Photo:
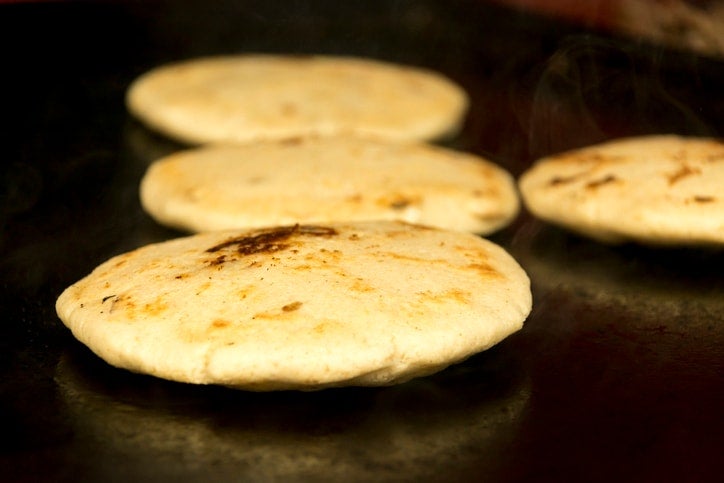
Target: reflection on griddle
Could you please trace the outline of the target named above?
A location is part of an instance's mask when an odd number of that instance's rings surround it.
[[[313,478],[317,480],[406,478],[452,475],[488,459],[493,469],[508,445],[513,440],[529,399],[529,382],[519,366],[494,349],[472,358],[437,375],[386,388],[349,388],[310,392],[247,393],[219,387],[184,385],[133,374],[107,366],[84,348],[78,347],[64,354],[55,371],[65,414],[78,437],[102,444],[101,457],[124,454],[123,466],[96,464],[96,468],[108,466],[108,474],[120,479],[146,473],[149,468],[178,471],[178,475],[260,480]]]
[[[150,165],[152,162],[183,149],[187,149],[191,147],[172,140],[156,132],[151,130],[136,120],[129,117],[124,126],[124,147],[127,153],[132,159],[131,161],[141,167]]]
[[[521,234],[512,244],[511,251],[528,273],[540,296],[553,292],[566,293],[584,300],[589,304],[603,309],[631,314],[643,322],[674,322],[684,320],[690,330],[698,320],[704,325],[724,315],[724,280],[721,275],[724,264],[724,250],[708,247],[667,248],[632,245],[610,246],[582,238],[536,220],[531,220],[521,228]]]

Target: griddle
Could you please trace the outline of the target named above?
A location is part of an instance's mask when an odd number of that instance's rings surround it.
[[[107,258],[142,245],[183,235],[155,224],[140,208],[137,184],[151,160],[184,147],[145,128],[125,112],[124,91],[136,76],[158,64],[203,55],[246,52],[359,55],[436,69],[465,86],[473,102],[462,132],[444,144],[488,157],[518,176],[538,156],[622,136],[655,133],[720,136],[724,127],[723,62],[478,1],[185,1],[24,3],[0,6],[2,125],[0,174],[1,396],[2,445],[0,479],[17,481],[720,481],[724,438],[724,254],[721,249],[604,246],[538,221],[524,211],[510,227],[490,237],[508,249],[530,274],[535,306],[523,329],[495,347],[435,375],[393,387],[332,389],[316,392],[253,393],[174,383],[111,368],[75,340],[54,314],[54,301],[61,291]]]

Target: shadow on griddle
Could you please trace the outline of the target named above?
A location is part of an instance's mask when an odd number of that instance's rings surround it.
[[[536,220],[531,219],[523,224],[509,246],[511,251],[528,273],[535,288],[542,294],[553,291],[569,293],[592,302],[633,312],[647,318],[666,320],[677,314],[688,314],[692,317],[703,316],[708,320],[724,311],[724,280],[721,276],[724,265],[724,250],[710,247],[656,247],[631,244],[613,246],[598,243]]]
[[[175,383],[110,367],[78,343],[64,354],[56,369],[56,381],[66,415],[78,437],[104,441],[108,455],[123,453],[129,461],[120,471],[131,478],[153,459],[174,458],[187,472],[212,466],[216,477],[233,474],[235,479],[253,475],[255,479],[298,478],[317,476],[363,479],[374,477],[427,476],[432,467],[441,475],[464,470],[466,465],[479,464],[482,457],[494,467],[506,442],[514,436],[530,397],[529,383],[521,367],[505,351],[494,348],[435,375],[395,386],[376,388],[338,388],[312,392],[287,391],[267,393],[254,393],[218,387]]]
[[[146,166],[153,162],[178,151],[198,147],[197,145],[181,143],[161,133],[133,118],[128,117],[124,126],[124,143],[134,162]],[[441,137],[428,141],[432,144],[458,151],[467,151],[472,143],[468,138],[469,136],[467,125],[470,117],[469,113],[460,129],[443,134]]]
[[[191,145],[187,145],[176,141],[156,131],[151,129],[134,118],[127,116],[123,131],[123,136],[125,147],[135,163],[141,166],[149,166],[152,162],[178,151],[192,147]]]

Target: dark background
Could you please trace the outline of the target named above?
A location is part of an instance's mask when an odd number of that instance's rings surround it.
[[[724,444],[724,309],[723,252],[706,248],[606,247],[535,221],[524,211],[512,226],[491,237],[517,257],[532,279],[534,309],[523,330],[492,349],[436,375],[391,388],[348,388],[309,393],[258,394],[170,383],[108,367],[76,341],[55,315],[54,302],[61,291],[110,256],[180,234],[155,225],[140,209],[137,183],[151,160],[183,147],[144,128],[125,112],[124,91],[137,75],[160,63],[207,54],[250,52],[314,53],[360,55],[436,69],[465,86],[473,103],[463,131],[446,145],[484,155],[518,175],[539,156],[616,137],[652,133],[721,136],[724,125],[724,69],[720,61],[476,1],[188,1],[66,2],[0,5],[0,289],[0,433],[0,475],[7,481],[59,481],[278,480],[639,481],[718,481]]]

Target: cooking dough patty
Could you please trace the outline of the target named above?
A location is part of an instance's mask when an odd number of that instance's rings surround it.
[[[436,72],[369,59],[324,56],[237,55],[194,59],[158,67],[142,75],[132,83],[127,94],[127,105],[131,113],[155,129],[181,141],[197,144],[212,142],[243,142],[294,137],[303,135],[362,134],[396,140],[433,139],[454,133],[461,124],[469,103],[467,95],[461,87]]]
[[[477,156],[420,143],[392,143],[352,137],[334,137],[262,142],[245,145],[208,146],[179,152],[153,163],[142,180],[140,192],[143,208],[160,223],[193,232],[299,223],[323,223],[340,221],[398,220],[487,234],[506,226],[518,214],[519,202],[514,179],[503,169]]]
[[[110,259],[59,295],[56,306],[59,317],[79,340],[112,365],[176,381],[217,384],[253,390],[300,389],[305,390],[344,385],[386,385],[429,374],[487,348],[520,329],[532,306],[528,277],[511,256],[491,242],[471,234],[429,228],[398,222],[376,222],[321,225],[294,225],[253,230],[204,233],[146,246]]]
[[[690,245],[704,244],[719,245],[724,244],[724,145],[720,140],[669,135],[655,135],[620,139],[544,158],[521,176],[519,186],[526,207],[536,216],[601,241],[612,243],[635,241],[647,244]]]

